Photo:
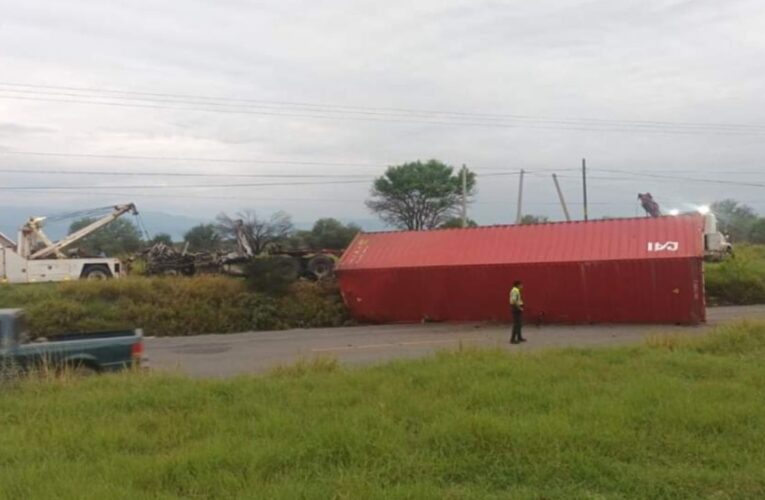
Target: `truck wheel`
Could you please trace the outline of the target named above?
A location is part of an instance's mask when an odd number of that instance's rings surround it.
[[[335,263],[334,259],[326,255],[319,255],[310,259],[307,265],[307,269],[309,273],[319,280],[326,278],[332,275],[334,269]]]
[[[273,261],[279,274],[287,280],[292,281],[298,279],[300,272],[300,264],[298,260],[288,255],[277,255],[270,258],[273,260]]]
[[[61,372],[64,375],[69,375],[73,377],[80,378],[89,377],[99,374],[98,370],[92,366],[86,363],[78,362],[80,363],[73,363],[67,364]]]
[[[81,278],[89,280],[104,280],[110,278],[112,275],[107,266],[99,265],[95,266],[90,266],[83,270]]]

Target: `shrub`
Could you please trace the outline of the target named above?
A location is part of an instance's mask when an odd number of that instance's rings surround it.
[[[327,326],[342,326],[350,322],[350,318],[340,295],[339,290],[336,285],[323,282],[316,283],[306,282],[298,282],[291,287],[290,294],[280,299],[279,308],[283,316],[291,321],[293,327],[305,328]]]
[[[707,293],[711,303],[730,305],[739,305],[765,303],[765,246],[743,246],[736,249],[736,256],[721,263],[707,265],[705,276]]]
[[[304,282],[289,284],[279,297],[249,291],[244,280],[220,276],[199,276],[191,278],[179,277],[132,277],[118,280],[96,281],[79,281],[55,284],[0,286],[0,303],[4,307],[22,307],[27,310],[30,329],[33,336],[49,336],[72,331],[90,331],[135,328],[143,328],[146,335],[171,336],[309,327],[335,326],[348,323],[348,316],[335,285]]]
[[[270,295],[285,295],[291,284],[297,280],[299,273],[299,262],[291,257],[277,255],[260,257],[245,265],[245,272],[248,286],[252,291],[263,293]]]

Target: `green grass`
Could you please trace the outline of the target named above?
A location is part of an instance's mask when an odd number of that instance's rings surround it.
[[[12,499],[83,498],[409,498],[413,499],[514,498],[764,498],[765,490],[765,323],[745,323],[726,327],[703,339],[654,337],[644,346],[596,350],[560,350],[526,354],[465,350],[429,358],[357,370],[344,370],[331,360],[307,361],[260,378],[241,378],[225,381],[193,380],[177,376],[108,376],[80,381],[26,382],[0,391],[0,497]]]
[[[348,316],[337,289],[331,285],[303,282],[295,283],[286,295],[278,298],[250,292],[242,280],[218,276],[200,276],[191,278],[153,277],[136,277],[104,281],[77,281],[53,284],[17,285],[0,285],[0,307],[21,307],[26,309],[29,326],[34,336],[49,336],[68,331],[88,331],[142,327],[147,335],[169,336],[307,327],[340,326],[348,322]]]
[[[721,263],[707,264],[705,270],[705,279],[707,292],[710,304],[733,305],[758,304],[765,303],[765,245],[744,245],[735,247],[736,256]]]

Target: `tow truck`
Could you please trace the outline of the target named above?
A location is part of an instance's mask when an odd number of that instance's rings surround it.
[[[83,228],[74,232],[58,241],[54,242],[44,233],[43,228],[46,217],[30,217],[19,230],[17,243],[5,235],[0,235],[0,283],[26,283],[67,281],[81,279],[105,279],[124,275],[124,269],[119,259],[103,257],[89,258],[68,258],[64,250],[125,214],[129,213],[138,214],[134,203],[113,206],[111,212]]]

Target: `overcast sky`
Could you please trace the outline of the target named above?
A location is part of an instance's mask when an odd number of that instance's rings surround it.
[[[761,0],[499,1],[470,0],[370,1],[104,1],[0,0],[0,187],[78,187],[76,191],[0,191],[0,206],[44,206],[56,211],[133,201],[142,209],[210,218],[217,212],[248,208],[267,213],[283,208],[301,222],[327,215],[347,219],[373,219],[363,204],[372,177],[391,164],[434,157],[456,166],[464,163],[477,172],[479,192],[469,214],[483,224],[514,220],[518,176],[486,175],[528,169],[524,211],[562,218],[549,172],[557,170],[574,216],[581,215],[580,162],[586,156],[591,173],[590,196],[594,216],[637,215],[637,191],[651,191],[665,209],[689,207],[732,196],[765,212],[765,5]],[[299,177],[265,178],[62,175],[7,172],[16,169],[129,172],[288,174]],[[230,187],[237,184],[291,183],[322,182],[311,185]],[[308,174],[360,176],[300,178]],[[149,189],[172,184],[197,187]]]

